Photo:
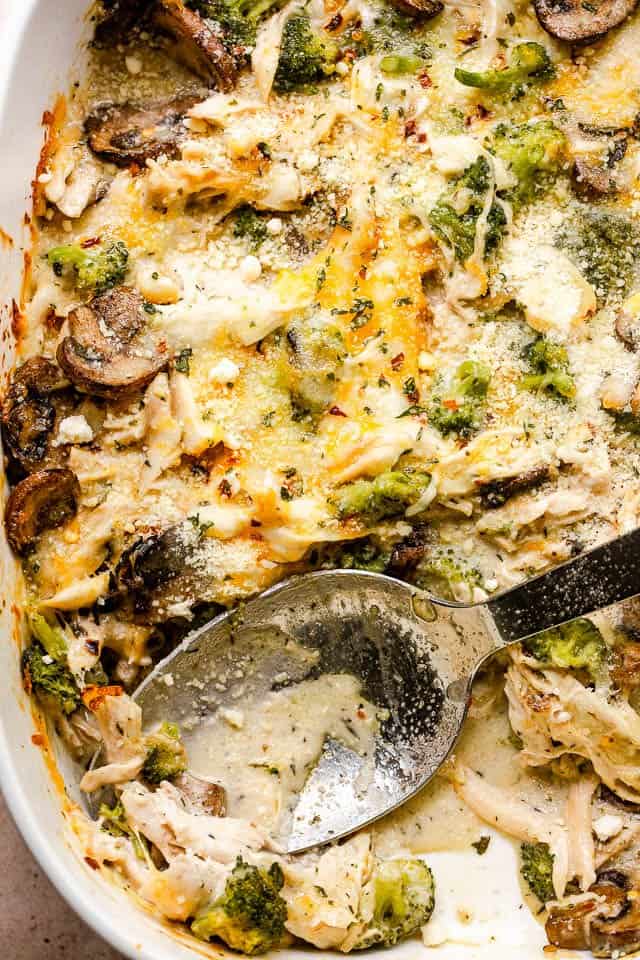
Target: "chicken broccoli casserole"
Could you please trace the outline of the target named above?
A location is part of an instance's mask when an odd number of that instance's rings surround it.
[[[516,841],[524,897],[546,925],[549,944],[616,957],[640,948],[640,609],[632,603],[538,636],[499,655],[477,682],[464,736],[446,770],[418,797],[371,828],[314,853],[286,857],[272,840],[278,817],[319,756],[318,726],[367,755],[380,717],[347,675],[325,678],[301,697],[275,692],[258,718],[239,707],[219,717],[213,746],[193,757],[174,718],[148,730],[132,693],[151,668],[196,626],[290,574],[337,567],[383,571],[449,599],[477,601],[638,524],[640,459],[640,25],[633,0],[287,0],[106,0],[94,10],[86,76],[56,103],[34,182],[34,237],[19,311],[19,361],[3,397],[2,428],[11,490],[6,509],[6,535],[24,565],[29,636],[22,658],[23,682],[80,767],[82,789],[100,810],[97,821],[77,810],[73,821],[88,861],[194,937],[253,955],[297,940],[346,952],[420,935],[428,948],[448,937],[430,918],[438,899],[428,861],[434,850],[488,847],[487,824]]]

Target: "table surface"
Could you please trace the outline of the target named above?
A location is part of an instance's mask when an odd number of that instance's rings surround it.
[[[121,956],[109,947],[81,921],[59,896],[33,858],[17,831],[3,800],[0,795],[0,918],[0,941],[3,945],[3,954],[11,960],[85,960],[124,960]]]

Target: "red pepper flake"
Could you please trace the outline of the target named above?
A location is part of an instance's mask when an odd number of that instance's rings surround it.
[[[446,399],[442,401],[442,402],[445,407],[451,410],[457,410],[459,405],[455,399]]]
[[[426,89],[430,88],[432,85],[432,81],[429,75],[426,71],[419,74],[418,78],[421,86]]]
[[[426,133],[422,132],[417,135],[417,141],[422,144],[427,142],[427,138]]]
[[[404,134],[405,138],[415,135],[417,125],[415,120],[412,119],[405,122],[404,130]]]
[[[94,713],[103,702],[107,696],[121,696],[124,692],[122,687],[119,685],[100,686],[91,684],[85,687],[81,694],[83,702],[88,709]]]
[[[329,409],[328,413],[334,416],[345,417],[347,416],[340,408],[334,405]]]
[[[359,708],[356,712],[358,718],[361,719],[366,719],[366,713],[363,708]]]
[[[359,268],[358,275],[362,280],[366,279],[367,273],[367,269],[366,265],[364,265]]]
[[[218,490],[220,495],[228,498],[232,496],[232,488],[230,483],[227,478],[223,478],[220,482],[218,486]]]
[[[98,870],[100,865],[95,859],[89,856],[85,856],[84,859],[90,868],[94,870]]]
[[[82,249],[87,249],[99,245],[101,241],[99,237],[95,237],[82,241],[80,245]]]
[[[405,359],[405,356],[403,352],[398,353],[391,361],[391,366],[394,371],[396,371],[400,369]]]
[[[31,736],[31,741],[34,746],[40,747],[45,745],[45,738],[41,733],[36,733]]]
[[[251,527],[260,527],[262,526],[261,522],[257,520],[252,518],[250,522]]]
[[[337,11],[331,18],[327,23],[324,28],[324,29],[328,31],[332,31],[336,30],[341,26],[343,21],[343,17],[341,13]]]

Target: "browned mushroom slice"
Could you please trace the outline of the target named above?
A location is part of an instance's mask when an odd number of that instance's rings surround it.
[[[68,315],[69,335],[59,344],[57,360],[69,379],[79,388],[94,395],[112,398],[143,389],[166,364],[168,359],[165,348],[144,334],[146,319],[141,295],[129,287],[118,287],[92,300],[90,304],[77,308]]]
[[[444,3],[439,0],[392,0],[394,6],[402,12],[417,19],[421,19],[425,20],[430,19],[441,13],[444,8]]]
[[[394,545],[388,567],[388,572],[396,576],[403,577],[411,573],[423,558],[432,539],[426,525],[419,525],[414,528],[410,534]]]
[[[627,695],[640,687],[640,642],[629,641],[615,647],[612,654],[611,679],[615,686]]]
[[[192,807],[201,812],[212,816],[221,817],[225,816],[226,810],[226,794],[223,787],[215,783],[200,778],[186,772],[173,779],[173,783],[184,795]]]
[[[618,187],[614,173],[609,167],[602,164],[596,163],[584,158],[578,158],[574,163],[572,173],[574,188],[578,196],[586,200],[597,200],[611,195],[617,191]]]
[[[496,509],[502,506],[512,497],[523,492],[533,489],[550,479],[550,472],[547,466],[541,465],[519,475],[492,480],[478,484],[478,489],[482,505],[486,509]]]
[[[23,554],[34,544],[41,532],[67,522],[77,511],[77,503],[80,492],[79,484],[76,475],[70,470],[63,467],[32,473],[18,484],[11,493],[6,506],[5,519],[7,538],[12,548],[19,554]]]
[[[65,383],[59,368],[42,357],[33,357],[25,362],[15,373],[5,398],[2,410],[2,432],[6,448],[11,458],[19,464],[26,473],[45,465],[50,466],[62,465],[66,456],[66,450],[62,447],[55,448],[51,446],[56,420],[56,407],[51,396],[61,390]],[[64,406],[65,397],[61,397],[60,405]]]
[[[94,42],[98,45],[109,45],[125,42],[129,37],[131,30],[138,24],[145,9],[149,4],[149,0],[103,0],[104,14],[97,23],[94,35]]]
[[[537,17],[542,27],[550,34],[558,39],[574,43],[582,43],[596,40],[621,23],[630,15],[637,6],[638,0],[597,0],[593,3],[586,4],[581,0],[534,0],[534,6]]]
[[[220,37],[198,13],[186,7],[181,0],[156,0],[151,11],[152,20],[157,28],[169,35],[172,40],[171,52],[173,56],[207,83],[213,85],[226,92],[233,90],[237,77],[237,69],[234,60],[225,47]]]
[[[546,934],[550,944],[568,950],[585,950],[589,948],[590,938],[590,923],[597,900],[593,899],[584,901],[566,906],[551,907],[545,925]]]
[[[180,143],[186,137],[185,115],[199,98],[192,96],[144,105],[108,103],[100,106],[85,119],[85,127],[91,149],[103,159],[125,167],[133,163],[144,164],[146,160],[164,155],[172,157],[178,156]]]

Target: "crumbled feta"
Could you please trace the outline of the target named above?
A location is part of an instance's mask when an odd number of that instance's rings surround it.
[[[61,446],[65,444],[77,444],[90,442],[94,436],[93,430],[83,415],[74,415],[65,418],[60,422],[57,435],[53,442],[53,446]]]
[[[593,821],[593,829],[599,841],[603,843],[614,837],[621,832],[624,824],[621,816],[610,814],[605,814]]]
[[[248,255],[240,262],[240,272],[242,279],[246,282],[251,282],[256,280],[260,277],[262,270],[262,266],[259,259],[253,255]]]
[[[273,217],[268,220],[266,226],[267,230],[270,235],[275,236],[281,233],[283,225],[281,219],[277,217]]]
[[[240,369],[237,364],[228,358],[222,358],[219,362],[212,367],[209,372],[209,381],[217,383],[233,383],[238,377],[240,373]]]

